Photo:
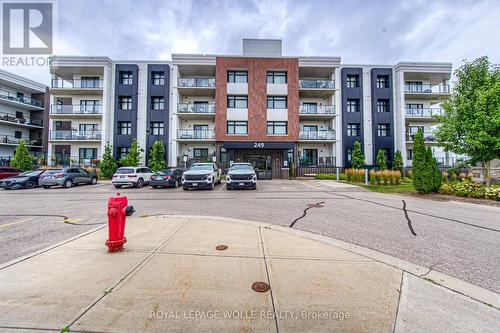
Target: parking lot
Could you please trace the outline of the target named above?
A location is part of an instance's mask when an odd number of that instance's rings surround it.
[[[452,201],[434,201],[405,196],[381,194],[370,192],[358,187],[332,181],[318,181],[314,180],[294,181],[260,181],[256,190],[226,191],[224,184],[216,186],[215,190],[184,191],[180,188],[121,188],[119,192],[127,197],[136,210],[135,216],[146,216],[159,214],[219,216],[271,223],[329,236],[391,255],[424,266],[429,267],[497,292],[500,292],[500,243],[499,208]],[[101,181],[96,185],[77,186],[69,189],[60,188],[0,191],[0,262],[6,262],[99,227],[105,227],[107,219],[106,210],[107,198],[117,192],[110,183]]]

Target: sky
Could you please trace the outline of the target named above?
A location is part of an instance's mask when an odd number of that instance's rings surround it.
[[[493,63],[500,63],[500,0],[459,0],[441,1],[405,0],[401,1],[351,0],[189,0],[58,0],[55,16],[57,21],[54,43],[54,55],[82,55],[107,56],[114,60],[170,60],[171,53],[241,54],[242,38],[270,38],[283,40],[283,56],[340,56],[343,64],[394,64],[401,61],[428,61],[451,62],[455,70],[465,58],[470,60],[487,54]],[[2,64],[1,68],[47,84],[50,80],[48,67],[7,67]]]

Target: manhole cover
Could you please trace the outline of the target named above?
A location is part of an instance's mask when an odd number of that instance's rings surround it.
[[[216,245],[216,250],[221,251],[225,250],[229,247],[225,245],[218,245],[217,247]]]
[[[252,289],[257,292],[265,292],[269,290],[270,288],[270,287],[267,283],[263,282],[256,282],[252,284]]]

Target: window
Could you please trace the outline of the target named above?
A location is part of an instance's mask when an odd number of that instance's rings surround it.
[[[406,108],[412,110],[422,110],[423,108],[423,104],[416,104],[408,103],[407,105],[406,103]]]
[[[423,84],[421,81],[417,81],[415,82],[406,82],[406,90],[409,92],[423,92]]]
[[[227,124],[227,134],[247,134],[248,132],[248,122],[246,121],[228,121]]]
[[[287,73],[283,71],[268,71],[267,74],[267,83],[270,84],[286,84],[287,82]]]
[[[196,158],[207,158],[209,156],[208,152],[208,148],[194,148],[193,151],[193,157]]]
[[[151,97],[151,108],[154,110],[163,110],[164,108],[164,97]]]
[[[130,151],[130,147],[118,147],[117,149],[118,155],[118,159],[123,159],[129,152]]]
[[[413,149],[407,149],[407,160],[413,160]]]
[[[389,88],[389,76],[387,75],[377,75],[376,84],[377,88]]]
[[[347,83],[347,88],[358,88],[359,86],[359,75],[350,74],[352,75],[347,75],[346,81]]]
[[[248,72],[246,71],[228,71],[227,74],[227,82],[230,83],[247,83],[248,81]]]
[[[100,81],[99,83],[99,77],[81,77],[81,88],[99,88]]]
[[[228,103],[227,107],[230,108],[238,108],[247,109],[248,107],[248,96],[228,96],[227,99]]]
[[[267,134],[282,135],[286,135],[287,133],[287,122],[274,122],[270,121],[272,122],[267,122]]]
[[[347,136],[353,137],[356,136],[360,136],[360,124],[358,123],[349,123],[351,124],[347,124]]]
[[[21,139],[22,137],[22,132],[20,131],[15,131],[14,133],[14,137],[17,139]]]
[[[360,112],[360,100],[358,99],[347,99],[347,112]]]
[[[377,102],[377,112],[389,112],[389,100],[385,99],[378,99]]]
[[[118,122],[118,135],[131,135],[131,122]]]
[[[126,85],[132,85],[133,77],[132,71],[120,71],[119,74],[119,84]]]
[[[380,137],[385,137],[390,136],[390,124],[378,124],[377,127],[377,135]]]
[[[303,131],[317,132],[318,130],[318,126],[316,125],[303,125]]]
[[[20,111],[16,111],[15,115],[16,119],[24,119],[24,113]],[[8,113],[5,117],[4,115],[4,119],[9,116],[8,115]]]
[[[132,97],[128,96],[120,96],[119,98],[119,102],[118,102],[120,110],[131,110],[132,108]]]
[[[165,74],[162,70],[161,72],[152,72],[151,76],[152,84],[158,86],[165,85]]]
[[[300,161],[302,165],[317,165],[318,156],[317,151],[317,149],[304,149],[303,152],[302,157],[301,155]]]
[[[79,131],[83,132],[87,132],[94,131],[98,130],[99,125],[97,124],[79,124]]]
[[[80,103],[80,110],[83,112],[96,112],[99,101],[97,100],[81,100]]]
[[[150,130],[152,135],[164,135],[164,123],[162,122],[151,122],[151,126]]]
[[[347,147],[346,152],[347,161],[350,162],[352,161],[353,148],[348,148]]]
[[[82,160],[96,160],[97,158],[97,148],[79,148],[79,159]]]
[[[287,107],[287,97],[285,96],[268,96],[267,99],[267,108],[270,109],[286,109]]]

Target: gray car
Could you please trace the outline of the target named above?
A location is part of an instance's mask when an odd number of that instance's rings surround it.
[[[97,174],[94,172],[89,172],[83,169],[76,167],[66,167],[62,168],[47,169],[39,181],[41,187],[47,189],[53,186],[62,186],[66,188],[69,188],[75,185],[84,184],[92,184],[92,185],[97,183]]]

